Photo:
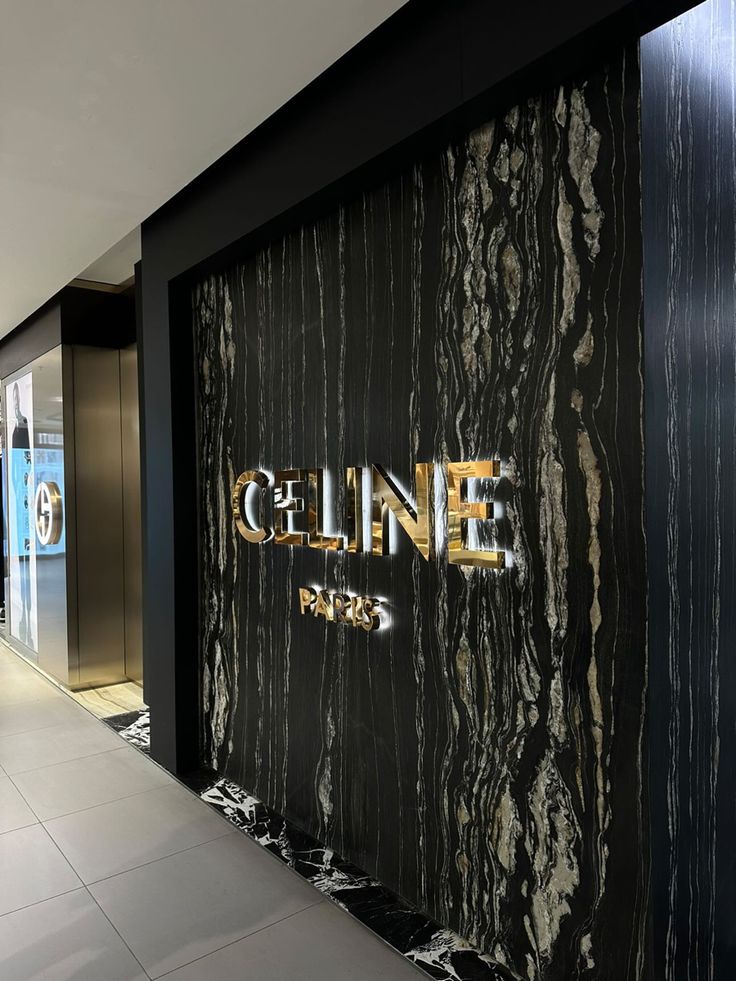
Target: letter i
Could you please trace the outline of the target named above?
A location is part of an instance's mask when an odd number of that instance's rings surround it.
[[[346,498],[347,520],[347,551],[353,553],[362,553],[364,549],[363,534],[363,496],[362,492],[363,474],[363,467],[352,467],[346,469]]]

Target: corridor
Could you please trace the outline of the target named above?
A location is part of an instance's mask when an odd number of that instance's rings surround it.
[[[266,851],[230,825],[224,818],[0,643],[0,976],[3,981],[135,981],[166,976],[174,981],[357,981],[417,979],[424,975]]]

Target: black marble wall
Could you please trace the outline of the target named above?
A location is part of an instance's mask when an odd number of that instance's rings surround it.
[[[202,759],[471,940],[524,979],[642,978],[644,906],[648,871],[641,765],[646,669],[641,347],[641,251],[639,197],[639,65],[633,47],[603,71],[532,99],[346,206],[197,285],[192,296],[197,350],[201,528]],[[380,463],[409,487],[415,462],[492,458],[503,459],[506,520],[500,523],[511,563],[503,572],[426,563],[400,533],[390,558],[245,543],[234,531],[230,493],[239,471],[317,465],[339,475],[346,466]],[[311,585],[387,597],[392,627],[370,634],[299,616],[296,587]],[[340,525],[345,500],[338,481],[336,509]]]
[[[645,318],[647,485],[646,513],[650,578],[649,642],[650,658],[648,739],[651,775],[653,958],[649,976],[664,981],[726,981],[736,972],[736,790],[733,759],[736,748],[736,553],[736,413],[734,403],[736,375],[736,6],[732,0],[710,0],[642,40],[642,126]]]

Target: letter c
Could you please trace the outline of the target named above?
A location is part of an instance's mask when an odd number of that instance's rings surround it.
[[[255,485],[262,490],[269,486],[269,478],[265,473],[255,470],[247,470],[240,474],[233,488],[232,499],[233,516],[238,531],[247,542],[258,544],[268,541],[273,535],[272,530],[264,527],[260,514],[260,507],[249,509],[247,499],[250,486]]]

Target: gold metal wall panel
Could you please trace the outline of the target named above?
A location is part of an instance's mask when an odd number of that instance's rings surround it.
[[[125,679],[124,545],[119,351],[75,345],[72,349],[74,392],[77,588],[80,687],[113,683]]]
[[[142,643],[142,564],[140,452],[137,349],[134,344],[120,351],[120,378],[122,457],[124,578],[125,642],[125,672],[129,678],[139,684],[143,684]]]

